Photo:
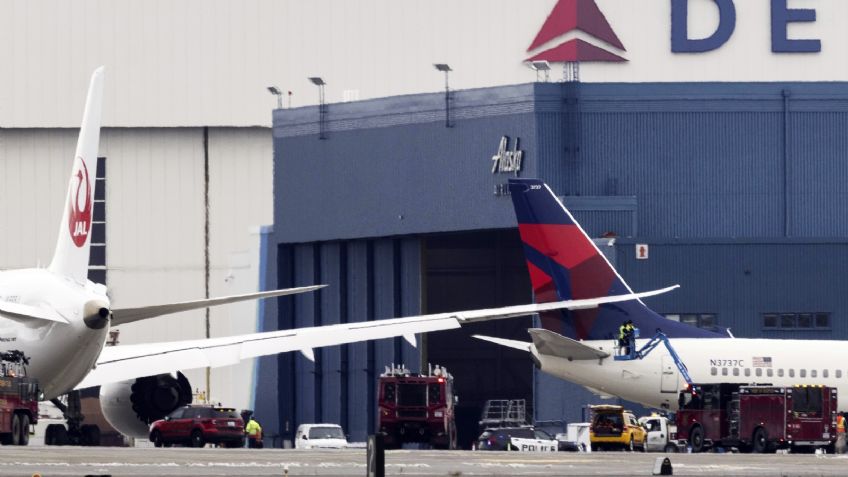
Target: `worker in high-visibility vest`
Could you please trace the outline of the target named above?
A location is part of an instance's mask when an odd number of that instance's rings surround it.
[[[846,449],[846,420],[843,413],[838,413],[836,421],[837,440],[835,446],[836,452],[840,454],[845,453]]]
[[[248,446],[251,448],[263,448],[262,439],[262,429],[260,425],[252,415],[245,427],[245,433],[247,434],[248,442]]]

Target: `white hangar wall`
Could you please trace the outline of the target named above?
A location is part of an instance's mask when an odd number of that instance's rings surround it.
[[[108,282],[114,308],[202,298],[205,290],[204,223],[204,128],[107,128],[102,131],[100,155],[107,158],[107,252]],[[254,228],[272,222],[272,148],[270,130],[263,128],[209,128],[208,154],[209,158],[210,294],[214,296],[255,291],[258,286],[258,243]],[[1,129],[0,134],[0,186],[4,192],[0,201],[0,218],[7,233],[0,235],[0,269],[47,266],[53,253],[77,134],[75,129]],[[201,338],[205,335],[204,310],[168,316],[121,327],[121,344]],[[212,398],[238,407],[249,407],[253,362],[217,369],[212,372]],[[255,303],[212,309],[211,336],[225,336],[256,331]],[[201,371],[188,374],[194,388],[205,389],[205,374]]]

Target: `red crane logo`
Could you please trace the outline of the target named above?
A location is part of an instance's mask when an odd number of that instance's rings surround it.
[[[85,244],[88,237],[91,226],[92,216],[92,202],[90,182],[89,176],[85,162],[82,158],[78,158],[82,168],[77,170],[74,176],[77,181],[75,189],[72,184],[70,189],[69,206],[69,228],[71,239],[76,246],[81,248]]]

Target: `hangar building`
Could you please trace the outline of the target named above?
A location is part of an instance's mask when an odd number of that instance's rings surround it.
[[[268,278],[282,286],[328,283],[330,287],[314,295],[280,300],[278,309],[267,308],[264,327],[273,329],[527,303],[532,298],[511,203],[501,186],[510,175],[543,178],[563,199],[592,237],[602,238],[618,270],[636,291],[681,283],[681,290],[649,300],[649,305],[667,317],[742,337],[848,339],[848,305],[838,285],[848,263],[848,203],[842,185],[848,177],[846,131],[848,124],[848,83],[756,83],[593,84],[542,82],[453,92],[451,114],[447,123],[444,93],[405,96],[326,106],[323,117],[316,106],[274,111],[275,185],[275,227],[267,242]],[[521,397],[533,401],[536,420],[580,421],[585,403],[601,401],[586,390],[534,370],[529,356],[470,338],[474,332],[527,341],[528,318],[431,333],[416,351],[401,339],[322,350],[313,363],[296,353],[261,360],[257,407],[265,417],[281,423],[281,436],[302,422],[339,422],[358,440],[374,429],[373,379],[388,363],[443,364],[454,374],[459,397],[460,441],[469,445],[484,399]],[[507,149],[524,153],[520,172],[493,173],[493,159],[504,140]],[[637,258],[637,247],[647,247],[646,258]]]

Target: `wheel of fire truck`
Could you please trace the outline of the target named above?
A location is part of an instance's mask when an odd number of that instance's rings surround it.
[[[753,433],[752,442],[752,449],[754,453],[764,453],[768,452],[768,438],[766,430],[762,427],[758,427]]]
[[[29,444],[29,434],[30,420],[29,415],[25,414],[20,414],[20,422],[21,426],[20,430],[19,445],[26,446]]]
[[[21,418],[20,414],[16,413],[12,415],[11,428],[11,445],[20,445],[21,433]]]
[[[96,425],[83,425],[80,429],[80,444],[83,446],[100,446],[100,428]]]
[[[63,424],[51,424],[46,427],[45,434],[45,445],[60,446],[67,445],[69,442],[67,430]]]
[[[692,452],[697,453],[704,451],[704,433],[702,427],[696,425],[690,430],[689,437],[689,444],[692,449]]]

